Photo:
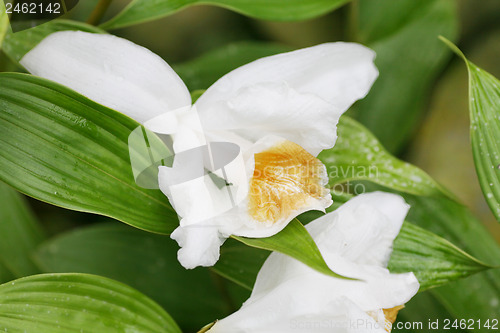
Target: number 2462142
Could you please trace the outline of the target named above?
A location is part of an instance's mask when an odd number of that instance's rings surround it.
[[[61,4],[57,2],[52,3],[48,3],[43,4],[33,3],[25,3],[19,4],[21,3],[14,4],[10,3],[6,3],[6,13],[9,14],[15,13],[20,14],[61,14]]]

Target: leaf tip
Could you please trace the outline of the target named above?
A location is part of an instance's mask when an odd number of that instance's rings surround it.
[[[441,35],[439,35],[438,38],[447,46],[456,54],[462,58],[467,64],[468,62],[468,61],[464,54],[455,44],[445,37]]]

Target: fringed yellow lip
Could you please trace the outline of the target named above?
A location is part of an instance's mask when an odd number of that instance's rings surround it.
[[[309,153],[299,145],[287,140],[285,140],[262,152],[255,154],[255,167],[253,176],[250,182],[249,201],[249,212],[252,217],[259,222],[274,223],[289,216],[293,212],[310,205],[311,199],[320,199],[328,193],[327,189],[323,187],[326,179],[326,170],[322,162]]]

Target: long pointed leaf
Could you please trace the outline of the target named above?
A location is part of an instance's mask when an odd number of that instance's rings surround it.
[[[160,18],[174,13],[189,6],[200,4],[217,6],[229,9],[254,18],[269,20],[290,21],[303,20],[315,17],[326,13],[348,2],[350,0],[158,0],[154,1],[146,0],[133,0],[124,10],[115,17],[101,26],[105,29],[114,29],[128,26]]]
[[[319,250],[312,237],[301,223],[297,219],[293,219],[282,231],[275,235],[267,238],[250,238],[231,236],[235,239],[245,244],[256,248],[280,252],[296,259],[324,274],[339,278],[349,278],[337,274],[330,269],[324,260]]]
[[[496,241],[480,222],[470,213],[466,207],[449,199],[424,197],[403,194],[411,207],[408,219],[422,227],[450,241],[477,258],[495,266],[500,266],[500,247]],[[458,318],[472,318],[484,320],[494,318],[498,313],[498,304],[495,300],[500,294],[500,269],[496,268],[477,274],[466,279],[456,281],[429,291],[438,298],[448,311]]]
[[[448,241],[409,222],[405,222],[401,231],[394,243],[394,248],[388,268],[395,273],[414,272],[421,285],[420,291],[439,286],[477,273],[491,267],[480,262]],[[220,260],[212,269],[219,274],[244,287],[251,290],[258,272],[269,252],[256,249],[252,249],[230,241],[222,248]]]
[[[139,126],[135,121],[117,112],[104,107],[63,86],[34,76],[12,73],[0,73],[0,162],[0,179],[20,191],[39,200],[69,209],[105,215],[142,229],[160,233],[170,233],[178,224],[178,219],[165,196],[158,190],[146,190],[135,184],[129,157],[128,137],[133,130]]]
[[[413,271],[420,283],[420,291],[436,287],[443,284],[466,277],[492,267],[484,264],[444,239],[413,224],[406,222],[399,234],[394,243],[394,249],[388,266],[391,272],[399,273]]]
[[[329,184],[335,191],[336,185],[355,180],[368,180],[384,186],[404,192],[419,195],[440,196],[445,195],[453,197],[449,192],[437,183],[423,171],[412,165],[393,157],[380,143],[375,136],[362,125],[349,117],[343,116],[338,125],[338,138],[334,148],[322,152],[318,158],[326,165],[329,177]]]
[[[441,38],[444,42],[464,60],[468,69],[469,77],[469,97],[470,119],[470,131],[473,155],[475,165],[482,191],[490,208],[496,218],[500,223],[500,81],[490,74],[478,67],[468,60],[460,50],[448,40]]]

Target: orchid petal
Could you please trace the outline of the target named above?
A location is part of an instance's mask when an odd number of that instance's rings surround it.
[[[95,34],[78,31],[64,31],[51,34],[22,58],[21,63],[32,74],[40,76],[67,86],[95,101],[125,114],[142,123],[165,112],[177,109],[191,104],[190,94],[183,82],[167,63],[150,51],[127,40],[111,35]]]
[[[266,130],[268,134],[280,135],[283,131],[296,129],[299,116],[309,134],[313,136],[317,129],[308,119],[313,118],[317,121],[320,113],[325,118],[337,117],[351,106],[354,102],[367,94],[378,74],[373,62],[375,55],[373,51],[361,45],[352,43],[328,43],[304,49],[263,58],[232,71],[213,84],[196,102],[202,122],[207,131],[215,131],[227,128],[244,128],[248,119],[247,111],[248,107],[237,108],[226,107],[224,111],[218,111],[215,118],[216,108],[230,101],[242,103],[251,98],[262,107],[269,103],[270,107],[259,112],[259,116],[282,119],[283,123],[279,124],[272,121]],[[329,108],[321,107],[321,112],[315,109],[319,101],[307,112],[303,112],[306,102],[301,100],[302,113],[294,109],[278,108],[274,99],[281,93],[280,100],[284,100],[289,92],[293,92],[293,97],[298,99],[300,95],[313,95],[322,100]],[[269,84],[282,85],[281,91],[261,89]],[[314,148],[308,147],[311,151],[324,149],[323,143]],[[335,137],[331,137],[327,147],[333,146]],[[300,145],[311,146],[304,142],[291,140]],[[291,115],[294,120],[289,124],[285,121]],[[259,124],[267,123],[264,117]]]
[[[224,133],[231,132],[251,142],[255,142],[270,134],[282,137],[298,144],[314,156],[318,155],[321,150],[332,148],[337,138],[336,127],[342,112],[330,103],[321,98],[309,93],[299,93],[285,83],[263,83],[241,88],[238,93],[230,99],[211,104],[204,109],[200,110],[203,125],[209,134]]]
[[[303,299],[287,286],[282,285],[262,298],[249,300],[235,313],[217,322],[208,332],[213,333],[309,333],[313,332],[324,333],[387,333],[376,321],[360,309],[351,301],[345,297],[319,304],[311,297],[307,299]],[[324,298],[325,293],[321,295],[310,295]]]
[[[337,254],[356,263],[374,265],[381,267],[386,267],[392,250],[392,243],[399,232],[410,206],[398,195],[382,192],[374,192],[360,195],[350,200],[335,211],[319,218],[307,225],[307,229],[315,239],[321,251],[327,255],[331,253]]]
[[[202,224],[204,225],[192,225],[184,227],[180,226],[171,234],[171,238],[177,242],[181,248],[178,252],[178,260],[185,269],[192,269],[198,266],[202,266],[207,267],[212,266],[218,261],[220,254],[220,247],[224,242],[226,238],[221,236],[215,226],[208,225]]]

